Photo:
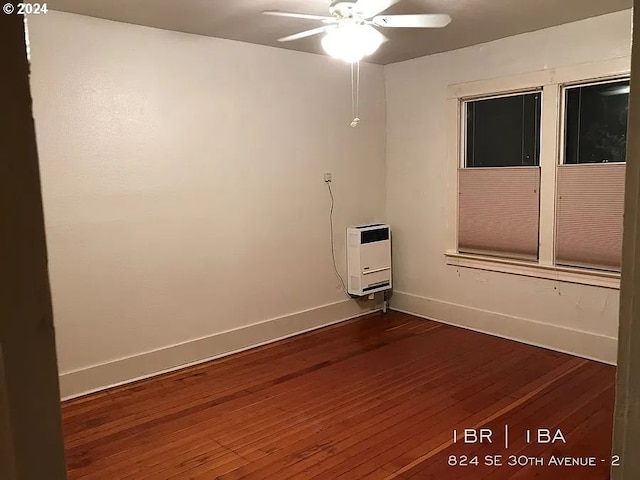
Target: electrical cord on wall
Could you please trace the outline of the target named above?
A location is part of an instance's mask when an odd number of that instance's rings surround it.
[[[331,251],[334,270],[337,277],[340,281],[343,289],[346,294],[348,294],[348,290],[343,279],[338,270],[336,262],[335,253],[334,238],[333,215],[335,201],[331,187],[330,181],[326,181],[326,186],[327,185],[331,202],[330,212],[329,219],[330,226],[331,244]]]

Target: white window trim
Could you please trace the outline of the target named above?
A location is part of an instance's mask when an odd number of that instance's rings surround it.
[[[506,258],[490,257],[472,254],[454,252],[445,252],[447,265],[477,269],[547,279],[571,283],[590,285],[613,289],[620,289],[620,273],[561,266],[557,265],[550,266],[537,263]]]
[[[630,74],[630,56],[624,56],[598,62],[573,65],[517,75],[450,85],[447,90],[448,128],[448,158],[447,181],[448,203],[447,218],[454,219],[447,223],[445,258],[448,265],[501,272],[611,288],[619,288],[619,273],[555,265],[555,211],[556,171],[561,158],[561,112],[563,87],[574,84],[601,81]],[[540,164],[541,174],[540,203],[539,262],[528,262],[458,253],[458,171],[461,164],[463,144],[462,103],[466,100],[535,90],[542,88],[542,94]]]

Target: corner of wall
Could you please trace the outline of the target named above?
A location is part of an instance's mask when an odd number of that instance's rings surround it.
[[[155,376],[175,370],[202,363],[280,340],[378,311],[382,308],[379,295],[374,301],[366,301],[346,300],[272,319],[187,342],[61,374],[60,379],[61,397],[65,400],[124,384]]]

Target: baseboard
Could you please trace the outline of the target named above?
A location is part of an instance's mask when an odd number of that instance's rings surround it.
[[[403,292],[394,291],[391,301],[390,309],[488,334],[601,362],[615,365],[617,360],[617,339],[592,333],[507,315],[419,296]]]
[[[371,301],[347,300],[276,318],[164,348],[69,372],[60,375],[60,387],[62,399],[66,400],[80,396],[208,361],[306,332],[344,321],[379,310],[381,306],[377,300]]]

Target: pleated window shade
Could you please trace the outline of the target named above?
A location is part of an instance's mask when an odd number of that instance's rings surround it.
[[[459,170],[459,205],[458,250],[465,253],[476,253],[513,258],[534,259],[538,257],[540,167],[498,167],[496,168],[464,168]]]
[[[557,189],[556,264],[615,270],[620,270],[622,243],[624,195],[625,164],[604,164],[563,165],[558,167]]]

